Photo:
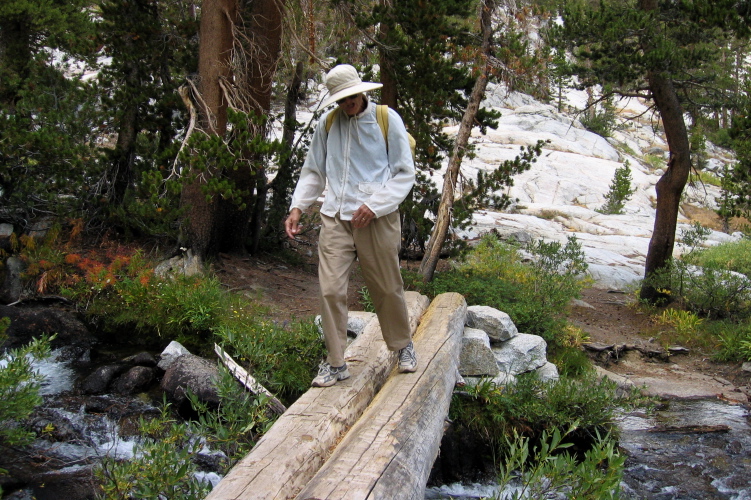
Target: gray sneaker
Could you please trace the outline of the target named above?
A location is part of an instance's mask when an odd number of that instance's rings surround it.
[[[399,350],[398,356],[399,360],[398,366],[398,370],[400,373],[415,372],[417,368],[417,359],[413,344],[411,341],[407,346]]]
[[[313,380],[311,385],[314,387],[326,387],[333,386],[337,381],[349,378],[350,376],[346,363],[340,367],[332,367],[328,362],[324,362],[319,365],[318,375]]]

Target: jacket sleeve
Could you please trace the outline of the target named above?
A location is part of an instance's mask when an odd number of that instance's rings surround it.
[[[396,210],[408,195],[415,182],[415,168],[406,129],[402,120],[397,112],[389,108],[388,151],[388,156],[390,172],[390,177],[380,190],[372,195],[366,204],[377,217],[387,215]]]
[[[298,181],[291,200],[290,211],[294,208],[298,208],[303,211],[305,210],[321,196],[326,186],[326,163],[327,147],[326,114],[319,121],[316,126],[306,158],[302,167]]]

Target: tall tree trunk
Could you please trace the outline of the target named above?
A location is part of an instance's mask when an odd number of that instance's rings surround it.
[[[649,87],[662,120],[670,153],[668,168],[656,185],[657,202],[655,223],[647,254],[645,266],[645,278],[649,278],[656,271],[665,267],[669,262],[673,254],[678,215],[681,195],[688,179],[691,167],[690,146],[683,110],[671,80],[664,73],[650,72],[647,76]],[[663,295],[645,280],[640,292],[640,298],[653,302]],[[639,7],[646,11],[657,9],[657,0],[639,0]]]
[[[300,97],[300,93],[305,66],[303,61],[297,61],[292,81],[287,91],[282,139],[284,151],[277,173],[269,187],[272,191],[271,204],[263,237],[269,239],[274,246],[278,246],[285,240],[283,224],[289,206],[295,173],[299,167],[299,163],[295,162],[293,156],[295,133],[297,129],[296,110]]]
[[[133,183],[133,167],[135,155],[135,147],[138,128],[138,114],[139,104],[133,97],[125,101],[123,110],[119,120],[118,133],[116,145],[112,155],[112,162],[110,166],[113,185],[109,197],[110,203],[117,205],[121,204],[127,190]],[[136,91],[140,82],[138,65],[133,60],[128,65],[125,84],[127,88]]]
[[[478,59],[482,70],[475,83],[466,109],[463,116],[444,178],[443,190],[436,220],[419,269],[424,281],[428,282],[432,280],[451,222],[451,214],[454,202],[454,194],[459,171],[478,110],[486,89],[488,77],[491,67],[489,61],[491,53],[492,17],[495,10],[496,0],[485,0],[481,7],[482,48]]]
[[[387,105],[391,108],[397,110],[398,100],[397,82],[393,74],[393,65],[389,57],[387,45],[389,33],[392,27],[386,22],[382,22],[380,26],[380,39],[382,44],[379,50],[380,68],[380,81],[383,85],[381,92],[381,104]],[[382,7],[391,7],[396,0],[381,0]]]
[[[24,85],[30,76],[32,57],[31,39],[32,35],[29,23],[24,20],[12,17],[10,19],[0,20],[0,103],[7,111],[14,112],[16,103],[19,99],[20,85]]]
[[[199,116],[201,127],[206,133],[223,136],[226,130],[227,120],[227,102],[220,85],[220,79],[230,79],[230,66],[233,44],[233,29],[237,19],[237,0],[203,0],[201,12],[199,59],[199,89],[201,96],[199,104]],[[198,257],[205,258],[215,254],[218,249],[215,228],[217,203],[214,197],[207,197],[203,190],[207,178],[217,174],[214,167],[182,190],[181,205],[186,209],[187,217],[183,224],[185,245],[193,250]]]
[[[250,40],[246,48],[245,59],[248,63],[246,78],[238,84],[242,97],[248,99],[250,109],[246,110],[260,117],[268,116],[271,107],[272,87],[281,48],[282,22],[284,0],[246,0],[243,5],[242,14],[245,32]],[[221,231],[221,250],[229,252],[245,252],[245,244],[250,241],[250,252],[254,254],[258,251],[266,204],[267,185],[266,168],[256,152],[246,151],[244,155],[250,165],[254,165],[253,170],[239,169],[227,172],[227,176],[234,182],[237,188],[251,193],[255,192],[255,196],[249,195],[245,201],[246,208],[240,209],[229,202],[222,202]],[[263,136],[267,134],[266,126],[258,126],[256,133]]]
[[[650,277],[656,271],[666,266],[672,257],[681,195],[688,179],[691,167],[690,145],[683,111],[672,83],[664,74],[648,74],[648,82],[663,123],[670,152],[669,166],[656,185],[657,202],[655,222],[646,260],[645,269],[645,278]],[[652,286],[645,282],[640,291],[640,298],[653,302],[662,295]]]

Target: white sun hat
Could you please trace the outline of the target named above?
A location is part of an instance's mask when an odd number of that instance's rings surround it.
[[[350,65],[344,64],[338,65],[331,69],[326,76],[325,82],[329,92],[329,96],[322,103],[323,108],[343,98],[383,87],[382,83],[366,82],[362,81],[356,69]]]

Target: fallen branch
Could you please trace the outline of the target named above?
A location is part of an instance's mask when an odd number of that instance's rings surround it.
[[[243,368],[230,357],[219,345],[215,344],[215,351],[221,360],[234,376],[249,390],[255,394],[265,394],[269,399],[269,405],[277,414],[282,414],[286,411],[286,407],[269,391],[259,383]]]

